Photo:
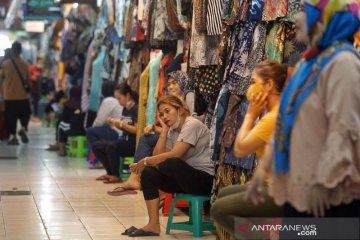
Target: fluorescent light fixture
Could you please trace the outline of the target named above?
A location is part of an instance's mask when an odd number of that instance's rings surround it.
[[[79,5],[76,1],[75,3],[73,3],[72,7],[75,9],[77,9]]]

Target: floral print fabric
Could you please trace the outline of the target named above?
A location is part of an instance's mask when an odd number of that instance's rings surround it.
[[[286,24],[282,22],[283,23],[275,23],[271,30],[270,31],[266,41],[266,59],[274,59],[280,62],[281,63],[283,62],[284,56],[285,40]]]
[[[264,7],[262,19],[264,21],[274,21],[279,18],[287,16],[288,8],[288,0],[265,0],[264,5]]]

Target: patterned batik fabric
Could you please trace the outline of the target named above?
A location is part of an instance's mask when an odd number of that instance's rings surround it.
[[[286,36],[284,54],[284,63],[288,64],[291,66],[295,66],[300,59],[307,48],[306,44],[301,42],[296,41],[296,25],[293,23],[287,23],[286,30]]]
[[[219,139],[221,135],[226,112],[227,112],[228,103],[230,95],[230,94],[229,90],[225,87],[223,87],[220,92],[218,96],[217,102],[216,102],[214,114],[212,119],[210,135],[210,147],[211,157],[212,161],[217,162],[219,161],[220,157],[220,151],[221,145]]]
[[[224,162],[231,165],[247,170],[251,171],[255,168],[257,161],[256,154],[254,153],[248,155],[248,156],[240,158],[235,157],[233,149],[234,149],[234,145],[235,141],[233,141],[230,147],[225,145],[223,146],[227,148],[225,150],[226,152]],[[236,133],[238,132],[244,120],[247,110],[249,104],[245,96],[240,97],[240,101],[235,109],[234,117],[236,117],[236,122],[234,126],[232,127],[234,128]]]
[[[168,19],[169,19],[166,5],[166,1],[162,0],[158,1],[154,13],[155,15],[154,35],[154,39],[160,41],[177,40],[178,38],[177,34],[173,31],[171,29],[169,25]]]
[[[230,52],[228,51],[229,45],[229,41],[231,38],[232,30],[232,26],[231,26],[224,24],[223,23],[222,32],[220,37],[219,54],[219,58],[218,69],[220,81],[224,79],[225,70],[227,65],[228,54]]]
[[[285,18],[279,19],[282,21],[290,22],[295,23],[296,15],[300,12],[303,7],[301,3],[301,0],[288,0],[288,8],[287,13]]]
[[[213,65],[211,66],[200,66],[199,68],[195,69],[192,70],[193,74],[191,76],[194,80],[195,86],[199,91],[205,98],[210,98],[216,96],[219,92],[221,88],[221,82],[219,78],[218,73],[217,65]]]
[[[195,23],[196,22],[192,21],[192,31],[190,47],[190,68],[197,68],[200,66],[204,66],[217,65],[218,63],[219,55],[218,57],[219,51],[219,46],[220,40],[219,36],[208,36],[205,34],[199,34],[195,28]],[[195,10],[192,11],[195,13]]]
[[[178,18],[177,11],[177,5],[176,0],[166,0],[166,6],[168,17],[169,28],[175,33],[179,34],[183,33],[184,30],[181,25],[179,21],[179,17],[181,17],[180,15]]]
[[[253,0],[243,0],[243,1],[239,10],[238,20],[245,22],[249,19],[249,8],[251,7],[252,1]]]
[[[233,2],[238,0],[221,0],[222,8],[222,20],[226,20],[230,18],[233,5]]]
[[[194,11],[193,20],[196,31],[201,34],[206,34],[207,32],[206,24],[207,16],[207,10],[208,0],[193,0],[193,5]]]
[[[268,35],[266,42],[266,48],[265,46],[266,52],[266,59],[274,59],[282,63],[284,58],[285,40],[286,27],[286,23],[282,22],[280,23],[275,23],[273,27],[271,29]]]
[[[280,18],[287,16],[288,10],[288,0],[265,0],[264,5],[264,7],[262,19],[264,21],[274,21]]]
[[[256,65],[264,60],[265,51],[265,47],[267,34],[267,23],[265,22],[259,22],[255,28],[253,38],[252,45],[248,60],[246,66],[246,70],[244,76],[242,76],[246,79],[243,81],[250,81],[251,75]]]
[[[261,21],[262,19],[264,3],[264,0],[252,0],[251,5],[249,9],[249,14],[248,19],[254,21]]]
[[[246,66],[251,48],[252,44],[253,36],[256,25],[257,22],[249,21],[245,23],[238,22],[235,27],[231,41],[230,51],[229,55],[230,57],[227,68],[225,73],[224,80],[226,85],[233,94],[242,95],[246,95],[247,90],[250,84],[250,80],[246,76],[247,71]]]
[[[209,35],[220,35],[221,33],[222,22],[221,21],[221,0],[208,0],[207,13],[206,19],[207,33]]]

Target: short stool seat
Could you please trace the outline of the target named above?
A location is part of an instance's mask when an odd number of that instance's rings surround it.
[[[169,216],[166,230],[166,234],[170,234],[170,230],[181,230],[188,231],[192,232],[194,237],[201,237],[203,231],[214,231],[215,229],[212,221],[202,221],[203,211],[202,212],[204,202],[209,201],[211,196],[206,196],[186,194],[176,194],[172,204]],[[173,223],[174,211],[176,206],[176,202],[182,200],[189,201],[189,221],[187,222]]]
[[[87,137],[85,136],[73,136],[69,137],[69,150],[68,152],[69,156],[73,156],[81,158],[82,157],[86,157],[87,155],[88,148],[87,143]]]

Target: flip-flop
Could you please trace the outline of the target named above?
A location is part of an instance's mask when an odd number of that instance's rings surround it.
[[[138,230],[136,227],[132,226],[131,227],[125,230],[121,235],[128,235],[137,230]]]
[[[142,229],[138,229],[132,232],[127,236],[132,237],[147,237],[156,236],[160,236],[160,233],[157,233],[145,231]]]
[[[107,193],[111,196],[116,196],[129,195],[127,194],[131,195],[135,195],[139,193],[138,192],[132,189],[129,189],[121,186],[116,188],[112,191],[108,191]],[[123,189],[123,191],[115,191],[119,189]]]

